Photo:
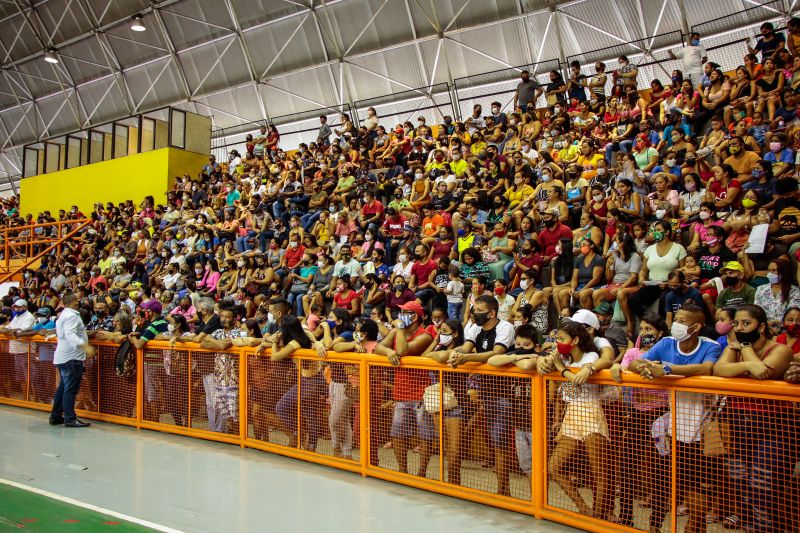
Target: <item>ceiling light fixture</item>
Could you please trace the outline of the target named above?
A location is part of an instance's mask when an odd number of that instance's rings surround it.
[[[138,14],[132,17],[133,22],[130,27],[130,29],[137,32],[141,32],[146,31],[146,27],[142,24],[142,15]]]
[[[49,48],[46,52],[45,51],[44,60],[50,63],[55,64],[59,63],[59,59],[56,55],[56,49],[54,48]]]

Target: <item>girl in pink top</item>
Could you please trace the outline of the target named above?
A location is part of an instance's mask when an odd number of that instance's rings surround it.
[[[645,487],[645,494],[651,494],[656,498],[662,497],[663,488],[650,486],[650,472],[655,468],[668,468],[669,457],[663,457],[656,453],[654,446],[639,447],[636,443],[652,441],[651,430],[652,424],[668,410],[668,392],[664,390],[649,389],[638,387],[624,387],[622,391],[622,410],[627,416],[619,421],[625,426],[623,441],[618,448],[621,454],[619,465],[622,471],[620,477],[621,486],[620,506],[617,521],[632,528],[633,522],[633,495],[638,488]],[[662,338],[669,335],[669,329],[661,316],[652,312],[646,312],[641,320],[639,334],[634,345],[625,352],[622,363],[615,363],[610,370],[613,379],[620,384],[623,380],[623,370],[627,370],[631,361],[638,359]]]
[[[201,281],[196,286],[197,290],[206,294],[212,293],[211,294],[215,293],[219,281],[221,276],[215,259],[211,258],[208,261],[205,266],[205,273]]]

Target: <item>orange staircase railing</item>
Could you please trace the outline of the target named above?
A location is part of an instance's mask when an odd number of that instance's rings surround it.
[[[0,249],[4,255],[0,261],[0,283],[11,280],[20,272],[54,250],[56,254],[61,254],[61,248],[64,242],[74,237],[91,222],[91,219],[77,219],[79,220],[60,221],[48,223],[5,228],[0,229]]]

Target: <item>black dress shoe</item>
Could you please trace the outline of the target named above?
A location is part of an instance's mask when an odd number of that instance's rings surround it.
[[[81,428],[88,427],[92,424],[91,423],[82,421],[78,419],[76,419],[73,421],[65,422],[64,425],[65,427],[74,428]]]
[[[64,419],[63,417],[60,417],[56,418],[50,418],[49,420],[49,424],[54,426],[64,424]]]

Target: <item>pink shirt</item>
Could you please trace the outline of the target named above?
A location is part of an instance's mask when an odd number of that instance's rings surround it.
[[[701,222],[697,222],[691,227],[693,231],[699,235],[702,244],[707,244],[708,228],[712,226],[723,226],[723,220],[715,220],[707,227]]]
[[[219,280],[222,275],[218,272],[210,271],[205,274],[203,279],[197,286],[198,289],[205,289],[209,292],[215,291]]]
[[[648,411],[666,407],[668,404],[669,392],[665,390],[637,388],[625,387],[624,394],[626,398],[630,398],[635,408],[640,411]],[[627,370],[631,362],[641,358],[643,353],[637,346],[626,351],[621,362],[622,367]],[[636,343],[638,346],[638,338]]]

